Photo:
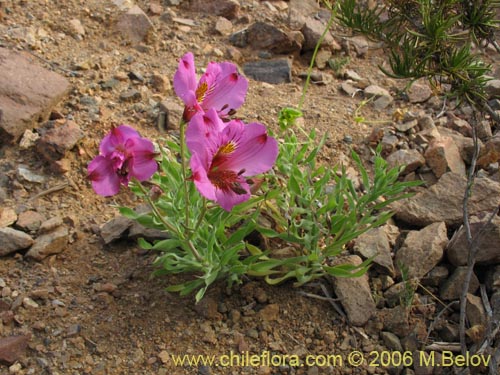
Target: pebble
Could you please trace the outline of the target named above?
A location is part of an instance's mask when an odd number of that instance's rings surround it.
[[[132,101],[137,101],[141,99],[142,98],[142,94],[139,91],[135,89],[131,89],[129,90],[123,91],[120,95],[120,99],[123,101],[131,102]]]

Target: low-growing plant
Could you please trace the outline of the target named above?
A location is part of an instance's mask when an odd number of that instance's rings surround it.
[[[295,122],[302,114],[299,109],[285,108],[279,113],[279,133],[275,136],[260,123],[246,124],[230,117],[244,100],[248,83],[232,63],[210,63],[200,79],[196,79],[193,55],[188,53],[180,61],[174,80],[175,91],[185,104],[179,139],[161,139],[155,147],[152,141],[142,137],[131,127],[124,125],[115,128],[101,141],[100,154],[88,165],[89,178],[95,191],[102,196],[116,195],[121,186],[127,186],[136,195],[150,204],[151,212],[139,213],[129,207],[120,207],[121,213],[147,227],[165,231],[169,238],[151,242],[139,239],[140,247],[157,253],[154,264],[157,268],[155,275],[184,274],[188,280],[166,288],[184,295],[196,291],[196,302],[201,299],[209,286],[216,280],[223,279],[230,283],[239,282],[244,275],[262,277],[272,285],[292,278],[297,286],[325,275],[356,277],[366,272],[370,259],[357,266],[335,262],[335,257],[342,253],[348,243],[369,229],[384,224],[390,217],[389,204],[408,195],[405,190],[417,182],[398,182],[399,168],[388,168],[378,149],[374,159],[374,176],[372,180],[357,153],[352,152],[352,157],[360,172],[362,190],[357,190],[343,167],[331,168],[317,162],[326,134],[317,141],[315,131],[306,132]],[[263,238],[263,245],[249,239],[257,233]]]

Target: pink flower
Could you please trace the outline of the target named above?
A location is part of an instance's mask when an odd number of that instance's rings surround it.
[[[215,201],[228,212],[233,206],[249,199],[251,195],[248,177],[263,173],[271,169],[275,162],[278,154],[278,146],[276,140],[268,135],[265,126],[259,123],[251,123],[246,125],[241,121],[235,119],[224,124],[213,108],[206,113],[197,113],[191,120],[186,132],[187,145],[192,155],[190,162],[193,180],[199,192],[208,199]]]
[[[198,112],[205,112],[211,108],[215,108],[220,117],[225,117],[241,106],[244,102],[248,86],[248,81],[242,76],[238,72],[236,65],[228,62],[219,63],[211,62],[207,66],[206,71],[201,77],[198,83],[195,71],[194,58],[192,53],[186,53],[179,62],[178,69],[174,76],[174,88],[176,93],[182,100],[185,104],[183,119],[187,122]]]
[[[88,166],[88,177],[92,184],[94,191],[98,194],[104,196],[111,196],[118,193],[121,185],[127,186],[131,178],[135,178],[140,181],[148,180],[156,171],[158,166],[154,159],[156,155],[154,151],[154,147],[152,142],[145,138],[141,138],[138,132],[129,126],[122,125],[117,128],[113,127],[110,133],[103,138],[100,144],[100,154],[91,161]]]

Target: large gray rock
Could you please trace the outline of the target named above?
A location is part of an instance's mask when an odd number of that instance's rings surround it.
[[[368,276],[365,273],[363,276],[354,278],[333,277],[332,280],[334,290],[346,312],[350,323],[356,326],[362,326],[373,316],[376,310],[376,306],[372,296],[368,280]],[[352,255],[344,258],[340,258],[336,261],[340,264],[346,264],[359,265],[363,262],[360,257],[356,255]]]
[[[291,82],[291,69],[292,65],[290,60],[286,58],[282,59],[264,60],[259,61],[249,62],[243,65],[243,70],[246,76],[257,81],[261,81],[273,84],[286,83]]]
[[[425,164],[425,159],[418,150],[410,149],[400,149],[390,154],[386,159],[387,162],[390,168],[405,166],[404,171],[400,174],[404,175],[408,174],[416,170],[421,167]]]
[[[419,231],[410,231],[407,236],[401,248],[397,251],[395,259],[396,266],[401,269],[401,265],[407,268],[409,278],[421,278],[436,266],[443,256],[444,249],[448,242],[446,226],[444,222],[438,222],[427,226]]]
[[[64,96],[68,92],[70,85],[66,78],[42,67],[34,62],[34,58],[26,54],[9,50],[5,48],[0,48],[0,144],[9,141],[17,141],[27,129],[33,129],[39,121],[46,121],[52,109]]]
[[[478,239],[478,250],[476,254],[476,264],[483,265],[500,264],[500,217],[495,216],[491,222],[487,225],[489,217],[487,216],[481,219],[474,217],[471,218],[471,233],[473,238],[481,231],[481,235]],[[449,261],[456,266],[462,266],[467,264],[469,248],[465,233],[465,228],[462,226],[453,236],[447,247],[446,254]]]
[[[465,177],[452,172],[448,172],[443,175],[436,184],[416,194],[412,197],[397,202],[391,207],[395,212],[395,218],[409,224],[420,226],[425,226],[432,223],[444,221],[448,225],[457,225],[461,223],[463,215],[462,207],[462,203],[467,182]],[[500,204],[500,184],[487,178],[476,178],[469,201],[469,211],[470,215],[476,215],[481,212],[490,212]]]
[[[31,236],[21,231],[13,229],[9,227],[0,228],[0,256],[4,256],[16,251],[28,248],[32,245],[34,241]]]

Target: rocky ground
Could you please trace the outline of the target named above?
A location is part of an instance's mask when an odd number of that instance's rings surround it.
[[[290,283],[271,288],[261,281],[249,279],[229,290],[219,282],[197,306],[191,296],[183,297],[165,292],[164,287],[177,281],[179,277],[151,278],[153,254],[139,250],[132,239],[144,233],[130,222],[118,218],[114,205],[139,205],[125,189],[116,197],[104,199],[94,194],[86,178],[86,165],[97,154],[99,141],[113,124],[130,123],[146,137],[157,138],[174,134],[183,108],[170,87],[179,57],[192,50],[199,68],[211,61],[232,60],[250,80],[248,99],[237,115],[247,121],[257,120],[275,129],[280,108],[298,105],[311,52],[330,15],[313,0],[266,1],[248,0],[135,0],[64,0],[44,1],[2,0],[0,10],[0,374],[453,374],[456,368],[419,362],[419,350],[436,355],[436,364],[450,352],[458,354],[458,302],[465,275],[468,251],[461,223],[465,175],[472,158],[471,109],[446,106],[424,82],[417,82],[407,94],[400,91],[406,84],[386,78],[377,67],[386,64],[382,48],[335,26],[320,50],[304,106],[304,126],[329,136],[320,160],[330,166],[349,163],[349,149],[354,146],[369,164],[370,149],[381,143],[390,165],[407,164],[404,179],[423,179],[426,183],[411,199],[396,205],[394,222],[357,238],[346,260],[356,262],[375,255],[374,266],[363,279],[325,280],[296,290]],[[500,218],[487,216],[500,204],[500,135],[498,125],[486,119],[478,125],[481,148],[477,178],[470,201],[474,233],[484,228],[468,296],[467,338],[470,349],[478,348],[500,314]],[[174,365],[172,355],[226,355],[239,352],[259,355],[267,351],[275,355],[293,355],[303,360],[309,355],[340,355],[344,362],[321,362],[295,367],[290,360],[278,363],[259,362],[260,366]],[[488,88],[493,108],[500,111],[500,81],[492,80]],[[386,351],[408,353],[410,361],[399,365],[380,356]],[[483,57],[494,65],[492,75],[499,78],[496,53],[486,48]],[[358,367],[348,362],[348,355],[357,350],[367,359]],[[484,345],[484,354],[495,354],[496,340]],[[487,366],[470,366],[471,373],[488,373]]]

